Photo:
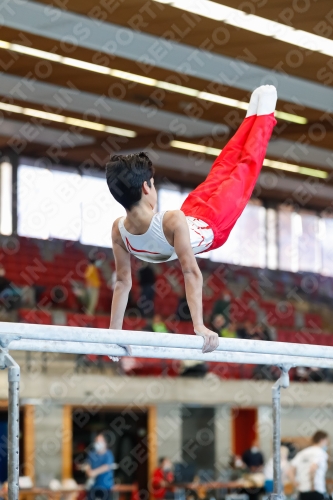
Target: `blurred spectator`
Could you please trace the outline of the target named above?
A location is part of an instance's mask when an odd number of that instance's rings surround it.
[[[84,312],[87,310],[88,302],[88,292],[87,290],[82,283],[72,281],[71,284],[73,295],[75,296],[77,303],[78,308],[80,312]]]
[[[280,376],[280,370],[278,367],[270,365],[256,365],[253,371],[252,379],[257,380],[269,380],[273,381],[277,380]]]
[[[295,371],[294,380],[298,382],[307,382],[309,379],[309,369],[305,367],[296,367]]]
[[[226,290],[225,290],[221,292],[220,297],[214,304],[212,312],[212,318],[217,315],[223,315],[225,318],[227,324],[230,320],[230,312],[231,298],[230,293]]]
[[[153,496],[156,500],[171,499],[175,497],[171,489],[168,489],[172,484],[174,480],[173,470],[172,464],[169,458],[165,457],[159,459],[159,464],[157,469],[153,472],[152,481],[152,492]]]
[[[6,272],[4,267],[1,266],[0,269],[0,295],[1,297],[2,293],[8,289],[10,289],[10,286],[11,282],[5,276]]]
[[[60,285],[57,285],[52,288],[50,296],[52,304],[52,306],[59,307],[64,307],[64,304],[67,298],[67,291],[64,287]]]
[[[44,291],[45,291],[47,287],[43,285],[32,284],[31,286],[27,285],[23,287],[20,289],[21,297],[21,306],[31,308],[35,308],[39,303],[42,299],[42,295]]]
[[[247,474],[243,476],[246,481],[247,485],[245,489],[241,491],[248,495],[249,500],[259,500],[260,494],[264,491],[263,488],[265,479],[263,474],[264,458],[262,453],[259,448],[258,439],[254,438],[251,448],[245,451],[242,456],[242,460],[248,470]]]
[[[252,323],[248,320],[246,320],[241,328],[238,328],[237,333],[238,338],[245,339],[251,339],[252,337],[253,327]]]
[[[17,289],[12,284],[10,280],[5,277],[6,272],[4,267],[0,265],[0,304],[8,311],[12,311],[14,308],[19,307],[21,298],[19,293]]]
[[[220,336],[223,329],[226,325],[226,321],[223,315],[222,314],[218,314],[214,316],[213,315],[210,327],[212,331],[216,332]]]
[[[191,316],[186,296],[185,289],[183,286],[181,291],[179,300],[175,316],[175,319],[179,321],[191,321]]]
[[[247,338],[250,340],[263,340],[261,337],[261,332],[259,326],[257,329],[257,325],[252,325],[250,329],[247,330],[248,336]]]
[[[99,293],[101,283],[98,269],[96,265],[96,258],[89,258],[89,264],[86,268],[84,278],[85,276],[88,299],[88,303],[86,313],[92,315],[94,314],[96,307],[98,303]]]
[[[299,493],[299,500],[324,500],[326,497],[326,477],[328,458],[327,448],[328,446],[328,434],[324,431],[319,430],[312,436],[312,446],[304,449],[297,454],[291,462],[292,468],[293,481],[296,486]]]
[[[207,374],[208,370],[207,364],[203,361],[193,360],[183,360],[181,363],[181,376],[186,377],[194,377],[198,378],[203,377]]]
[[[221,337],[230,338],[237,338],[237,326],[235,322],[231,322],[225,327],[221,329],[220,335]]]
[[[258,338],[258,340],[271,341],[272,339],[271,334],[267,328],[261,323],[258,323],[255,327],[255,331]]]
[[[271,335],[267,328],[261,323],[252,326],[249,322],[246,332],[248,336],[247,338],[254,340],[261,340],[268,341],[272,340]]]
[[[150,325],[147,326],[148,330],[147,331],[157,332],[162,333],[168,333],[168,329],[161,315],[159,314],[155,314],[150,324]]]
[[[316,382],[321,382],[325,380],[326,378],[326,374],[324,369],[317,367],[310,367],[308,371],[308,375],[309,381]]]
[[[88,500],[93,500],[97,499],[106,500],[111,500],[112,494],[110,490],[114,483],[114,476],[113,472],[114,464],[114,457],[112,452],[108,450],[106,441],[104,435],[101,433],[96,436],[94,443],[94,451],[90,452],[88,455],[87,465],[85,469],[87,476],[89,479],[89,489]]]
[[[264,463],[264,458],[262,453],[259,448],[258,438],[254,438],[251,448],[245,451],[242,456],[242,459],[244,463],[251,472],[258,472],[262,470]]]
[[[138,306],[142,315],[145,317],[152,317],[154,314],[155,283],[156,279],[154,270],[149,264],[142,262],[140,268],[138,272],[138,277],[139,283],[141,290],[141,294],[138,302]]]

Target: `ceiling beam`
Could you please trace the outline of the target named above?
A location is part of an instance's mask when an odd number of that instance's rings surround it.
[[[59,41],[65,40],[69,38],[84,48],[131,60],[144,72],[149,73],[153,66],[199,78],[211,82],[218,82],[234,88],[250,91],[262,84],[273,84],[277,86],[280,99],[292,103],[326,112],[333,112],[333,88],[319,84],[315,82],[268,69],[255,64],[212,53],[210,51],[195,49],[191,46],[167,40],[110,23],[98,21],[89,17],[59,9],[53,6],[49,9],[43,4],[25,0],[18,2],[12,2],[11,8],[2,10],[1,25]]]
[[[81,91],[73,86],[65,87],[24,78],[0,72],[0,95],[8,98],[22,100],[26,102],[49,106],[56,109],[60,109],[59,113],[67,114],[69,110],[88,115],[87,120],[91,114],[94,122],[96,114],[105,119],[139,126],[177,136],[193,137],[210,135],[214,132],[218,134],[226,134],[230,129],[225,125],[203,120],[195,120],[184,115],[163,111],[152,106],[149,102],[138,105],[116,99],[113,99],[88,92]]]

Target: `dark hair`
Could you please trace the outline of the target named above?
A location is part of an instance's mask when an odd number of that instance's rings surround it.
[[[154,175],[154,170],[151,161],[145,152],[125,155],[116,155],[112,156],[110,161],[106,166],[106,178],[109,189],[114,198],[126,209],[129,210],[141,200],[142,192],[142,186],[145,180],[150,188],[151,186],[151,179]]]
[[[166,457],[160,457],[158,461],[158,465],[161,467],[162,466],[164,461],[165,461]]]
[[[318,444],[321,441],[327,438],[328,438],[328,434],[324,431],[318,430],[320,431],[316,431],[314,435],[312,437],[312,441],[314,444]]]

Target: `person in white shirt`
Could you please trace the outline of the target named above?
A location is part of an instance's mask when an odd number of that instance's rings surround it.
[[[299,493],[299,500],[322,500],[325,498],[326,490],[326,482],[325,478],[327,469],[328,455],[327,451],[328,445],[328,434],[324,431],[317,431],[312,438],[312,446],[306,448],[298,453],[291,462],[294,476],[294,482]]]

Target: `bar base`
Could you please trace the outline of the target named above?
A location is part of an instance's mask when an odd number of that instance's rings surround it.
[[[269,500],[285,500],[285,496],[282,492],[282,494],[271,493],[268,497]]]

